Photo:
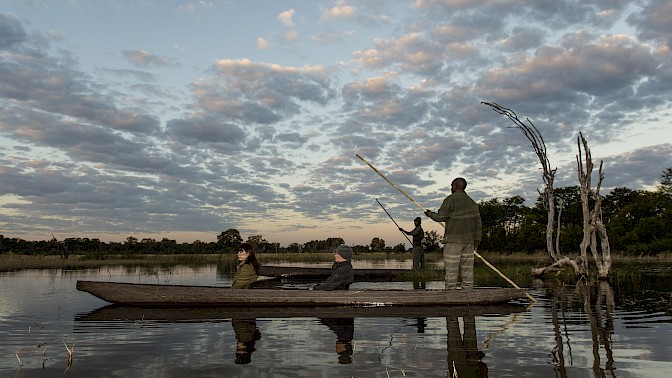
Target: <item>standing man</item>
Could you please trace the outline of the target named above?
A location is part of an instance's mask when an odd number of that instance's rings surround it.
[[[412,241],[413,249],[413,269],[418,270],[424,269],[425,267],[424,253],[422,245],[422,241],[424,237],[424,232],[421,226],[421,218],[417,216],[414,220],[415,228],[410,232],[403,229],[399,226],[399,230],[404,233],[413,237]]]
[[[444,244],[445,290],[457,289],[460,280],[462,289],[472,289],[474,284],[473,274],[474,252],[481,240],[482,224],[478,205],[465,193],[467,183],[464,178],[455,178],[451,184],[451,194],[445,199],[437,213],[426,209],[425,214],[432,219],[438,222],[445,222]]]

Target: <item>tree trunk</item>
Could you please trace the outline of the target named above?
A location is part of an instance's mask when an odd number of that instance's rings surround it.
[[[579,155],[577,155],[578,175],[580,186],[584,224],[583,231],[583,237],[580,250],[583,264],[582,269],[584,275],[588,273],[588,268],[587,249],[590,248],[592,256],[596,264],[599,279],[605,279],[608,275],[611,264],[610,246],[606,229],[601,219],[602,212],[601,207],[602,198],[599,192],[604,176],[602,169],[603,163],[601,160],[598,175],[598,183],[594,194],[595,202],[594,208],[591,214],[589,207],[589,199],[591,188],[591,177],[593,166],[591,153],[586,141],[581,132],[577,139],[579,151]],[[580,156],[583,145],[585,168]],[[599,233],[601,250],[598,252],[598,242],[597,237]]]

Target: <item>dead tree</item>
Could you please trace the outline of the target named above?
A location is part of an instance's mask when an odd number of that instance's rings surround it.
[[[598,175],[598,182],[595,191],[593,192],[594,202],[594,208],[591,213],[589,203],[591,192],[591,180],[593,165],[591,152],[583,135],[580,132],[577,141],[579,153],[576,157],[578,169],[578,178],[582,203],[583,225],[583,239],[580,246],[581,260],[581,273],[585,275],[588,273],[588,259],[587,250],[590,246],[591,254],[596,264],[599,279],[605,279],[608,275],[611,264],[611,259],[609,242],[606,228],[602,221],[602,215],[601,206],[602,198],[600,194],[600,190],[604,175],[602,171],[603,162],[601,160]],[[598,243],[597,238],[599,234],[600,239],[599,244],[601,249],[598,253]],[[582,146],[583,148],[583,162],[581,158]]]
[[[59,242],[52,232],[52,237],[51,241],[50,241],[52,245],[59,253],[62,259],[67,259],[69,255],[67,244],[64,242]]]
[[[560,260],[559,251],[554,248],[553,233],[554,233],[555,215],[554,180],[557,168],[552,169],[547,154],[545,143],[539,131],[530,120],[526,118],[527,124],[523,123],[518,117],[514,111],[503,107],[495,103],[482,102],[482,104],[489,106],[498,113],[505,115],[515,124],[515,128],[520,129],[529,141],[542,166],[542,176],[544,183],[544,187],[543,191],[538,191],[542,198],[542,202],[548,213],[546,232],[547,252],[552,264],[556,263]],[[558,240],[559,238],[559,226],[558,228]]]

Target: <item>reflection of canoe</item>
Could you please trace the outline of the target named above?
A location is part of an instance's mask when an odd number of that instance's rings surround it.
[[[233,289],[224,287],[144,284],[92,281],[77,281],[77,290],[87,292],[111,303],[139,306],[259,306],[291,307],[302,306],[316,307],[323,306],[435,306],[488,304],[505,303],[509,301],[522,298],[526,295],[524,289],[504,288],[478,288],[471,290],[366,290],[324,291],[276,289]]]
[[[109,305],[85,314],[80,314],[75,317],[75,321],[143,321],[170,322],[214,322],[231,318],[275,318],[316,317],[325,318],[393,317],[406,318],[460,316],[505,315],[525,311],[525,307],[521,305],[509,304],[493,305],[447,306],[430,306],[360,307],[345,307],[341,306],[327,307],[144,307],[117,305]]]

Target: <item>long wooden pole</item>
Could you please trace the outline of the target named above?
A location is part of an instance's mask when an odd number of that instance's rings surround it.
[[[395,188],[399,191],[405,196],[413,203],[417,206],[425,213],[426,209],[417,202],[405,192],[393,183],[388,179],[379,171],[365,159],[358,154],[355,155],[365,163],[377,173],[386,181]],[[521,288],[499,270],[490,263],[476,251],[475,247],[473,252],[475,256],[479,258],[483,263],[489,267],[514,287],[519,289]],[[537,302],[537,300],[530,295],[530,294],[526,292],[526,296],[533,302]],[[445,228],[445,224],[441,222],[437,222],[440,224]]]
[[[385,212],[398,228],[401,228],[389,213],[377,198],[376,201],[381,207]],[[408,237],[406,233],[402,232],[402,233],[412,246],[412,243],[410,239]]]

